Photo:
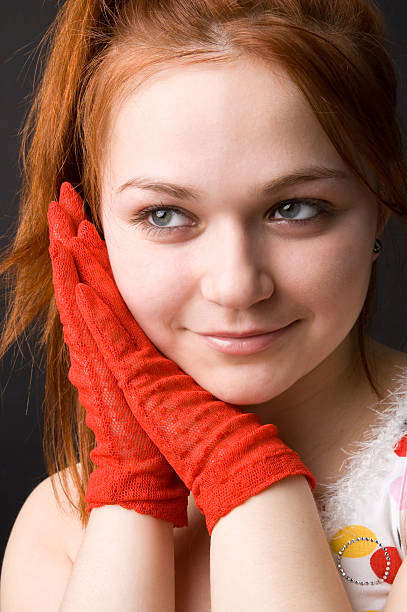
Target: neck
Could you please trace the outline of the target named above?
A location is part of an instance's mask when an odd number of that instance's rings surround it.
[[[354,436],[365,424],[369,412],[366,406],[376,404],[377,398],[370,386],[363,368],[355,333],[348,335],[332,354],[313,370],[280,395],[263,404],[251,408],[257,414],[263,424],[272,423],[278,427],[278,435],[287,445],[295,449],[304,459],[319,456],[332,446],[337,447],[339,442],[348,436]]]

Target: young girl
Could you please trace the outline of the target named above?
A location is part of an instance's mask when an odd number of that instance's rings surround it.
[[[32,610],[162,611],[375,610],[400,611],[407,596],[406,550],[407,356],[371,339],[369,331],[377,259],[383,246],[380,237],[391,215],[401,223],[407,215],[406,173],[396,112],[396,78],[384,45],[385,33],[380,11],[368,0],[123,0],[119,2],[68,0],[62,7],[51,34],[48,64],[25,131],[25,186],[17,238],[1,268],[14,287],[0,354],[36,319],[42,324],[47,369],[45,450],[50,476],[29,495],[13,527],[1,570],[1,612]]]

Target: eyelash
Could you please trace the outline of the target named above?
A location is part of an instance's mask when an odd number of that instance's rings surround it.
[[[164,227],[154,226],[144,221],[150,214],[161,210],[170,211],[186,216],[189,216],[185,211],[179,208],[162,204],[148,207],[144,209],[130,219],[130,223],[141,226],[143,230],[147,235],[165,232],[170,233],[174,231],[184,231],[186,227],[189,228],[193,226],[186,226]],[[311,199],[294,198],[280,202],[271,208],[270,214],[281,208],[285,205],[295,203],[305,204],[314,208],[319,213],[307,219],[279,219],[276,221],[282,221],[299,225],[305,225],[320,220],[321,215],[327,215],[332,214],[332,211],[320,201],[316,201]]]

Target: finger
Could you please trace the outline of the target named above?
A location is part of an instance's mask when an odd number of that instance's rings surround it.
[[[83,324],[84,333],[89,334],[89,343],[90,349],[77,356],[75,352],[70,352],[70,358],[71,366],[68,373],[68,378],[73,385],[78,389],[80,396],[80,400],[84,408],[92,406],[92,411],[97,410],[106,417],[113,411],[116,411],[126,402],[122,391],[118,386],[117,381],[105,362],[93,338],[91,337],[89,329]]]
[[[180,391],[179,381],[187,376],[174,362],[166,358],[152,343],[133,318],[138,330],[134,336],[130,336],[129,332],[120,322],[116,316],[91,287],[81,283],[76,286],[76,302],[83,319],[105,360],[119,384],[124,390],[127,385],[133,386],[143,385],[144,397],[155,392],[163,385],[167,391]]]
[[[74,260],[68,249],[58,240],[55,240],[49,246],[49,251],[52,265],[54,289],[57,300],[65,301],[65,294],[69,295],[74,294],[75,286],[79,283],[79,279]],[[74,298],[71,302],[74,303]]]
[[[80,223],[78,229],[77,236],[101,264],[104,269],[112,275],[111,266],[105,241],[100,236],[95,226],[90,221],[85,220]]]
[[[95,356],[97,349],[96,344],[85,324],[82,316],[76,303],[75,292],[75,288],[79,281],[77,270],[72,256],[68,249],[58,241],[51,243],[49,249],[52,263],[53,279],[55,298],[63,328],[64,339],[66,343],[70,348],[71,360],[79,348],[82,353],[82,363],[84,364],[91,355]]]
[[[77,237],[72,237],[67,246],[74,260],[78,273],[80,281],[94,287],[99,294],[99,289],[106,292],[103,300],[114,293],[116,298],[118,289],[113,290],[112,284],[114,284],[111,268],[108,272],[99,259],[99,253],[94,251],[85,244]]]
[[[137,337],[140,332],[140,328],[128,308],[121,295],[113,277],[109,262],[109,271],[106,271],[99,261],[79,238],[72,238],[69,242],[69,248],[74,260],[77,271],[78,271],[79,281],[93,288],[97,294],[118,318],[122,326],[127,329],[131,336]]]
[[[62,208],[58,202],[52,201],[49,206],[47,216],[49,228],[50,243],[58,240],[65,244],[74,236],[76,236],[76,226],[69,214]]]
[[[96,250],[106,250],[106,245],[104,240],[100,236],[95,226],[91,222],[87,220],[83,220],[79,225],[77,235],[86,245],[91,247]]]
[[[76,330],[83,328],[83,321],[77,307],[75,297],[75,288],[79,280],[73,257],[60,241],[55,241],[50,244],[49,250],[51,258],[53,281],[55,297],[60,316],[61,322],[64,327],[64,332],[67,342],[71,339]]]
[[[136,347],[133,340],[114,314],[92,288],[81,283],[76,286],[76,302],[79,310],[99,350],[105,358],[106,362],[120,384],[126,384],[135,376],[138,369]]]
[[[61,206],[65,211],[71,218],[76,228],[77,228],[80,222],[85,219],[84,208],[83,200],[69,182],[65,182],[61,184],[59,202]]]

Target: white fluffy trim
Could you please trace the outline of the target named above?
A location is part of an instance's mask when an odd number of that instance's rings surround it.
[[[396,456],[393,448],[402,435],[407,432],[407,368],[400,366],[395,367],[400,370],[393,379],[396,383],[395,390],[389,391],[384,399],[378,402],[375,406],[383,406],[382,411],[372,407],[368,408],[378,414],[374,424],[364,433],[362,442],[352,442],[355,450],[348,453],[341,466],[341,476],[332,484],[320,485],[323,491],[318,504],[321,518],[328,540],[344,525],[348,524],[350,520],[371,505],[371,500],[380,497],[383,493],[383,483],[394,465]]]

